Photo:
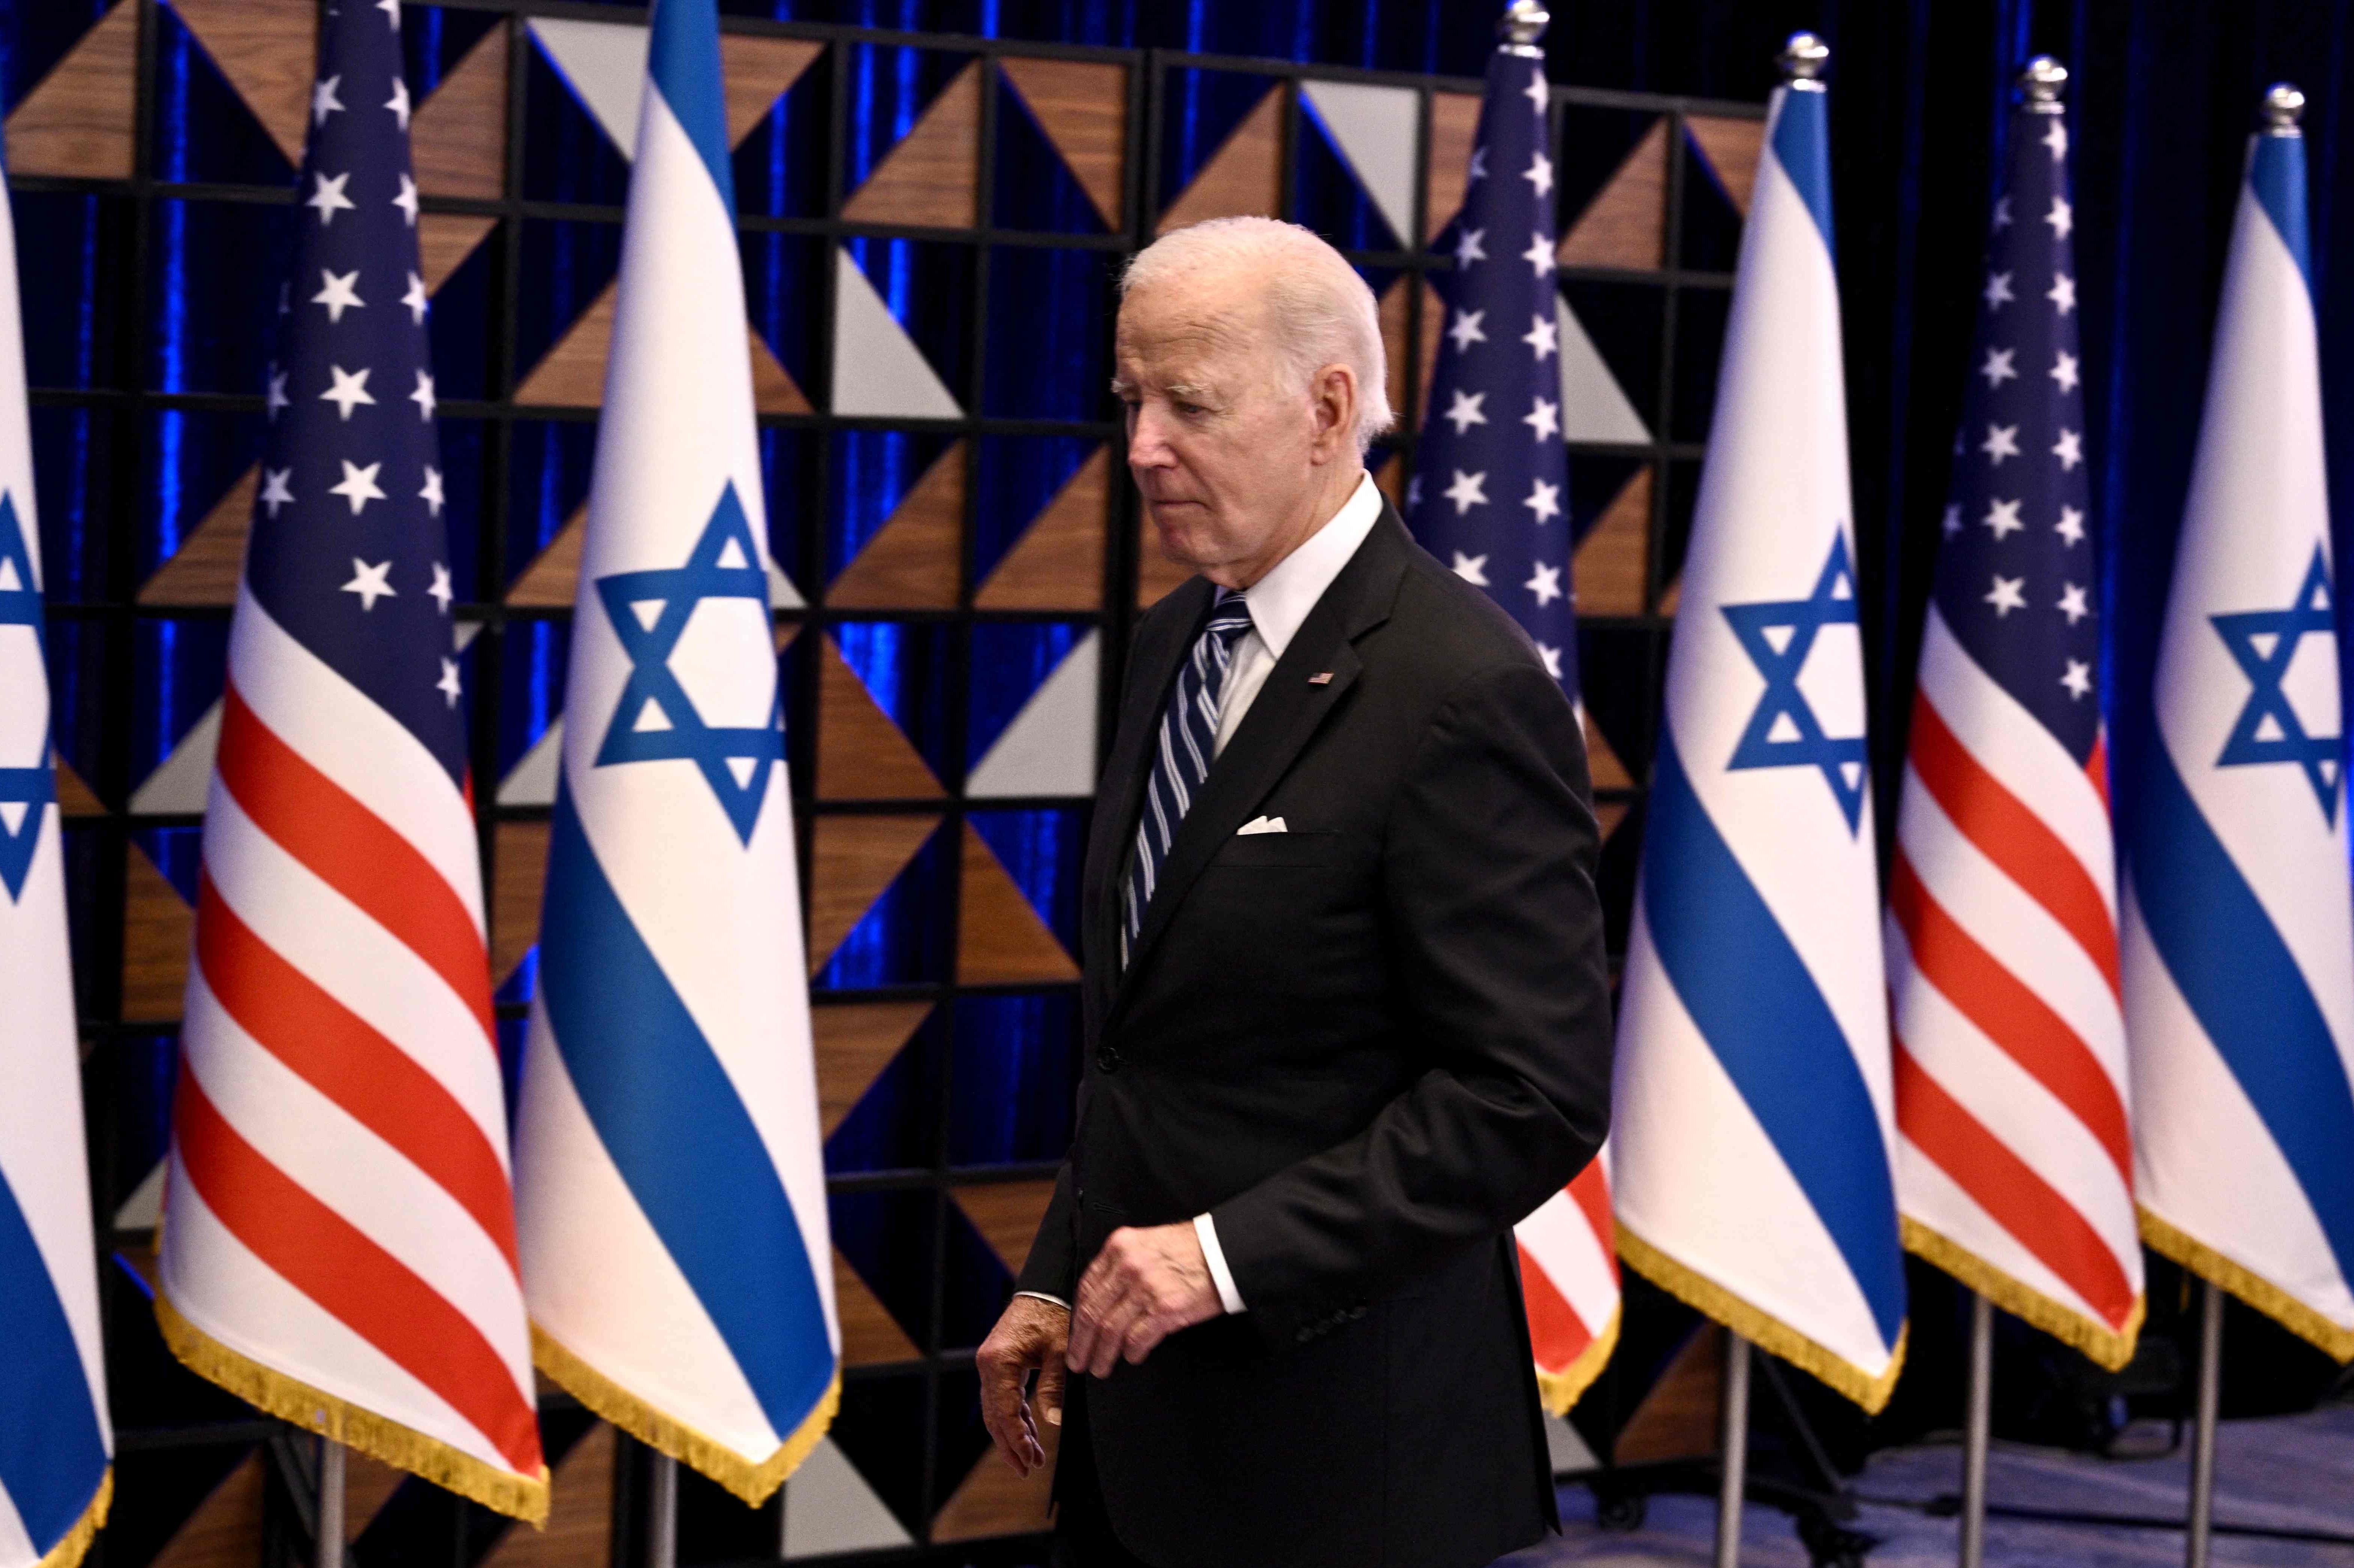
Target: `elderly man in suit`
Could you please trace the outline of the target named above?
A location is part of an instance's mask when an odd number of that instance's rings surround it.
[[[1295,225],[1236,217],[1178,230],[1138,255],[1124,277],[1115,349],[1130,467],[1163,551],[1201,574],[1150,609],[1138,630],[1083,874],[1086,1064],[1074,1144],[1009,1307],[979,1353],[984,1420],[1006,1459],[1023,1473],[1047,1460],[1040,1425],[1059,1426],[1057,1561],[1077,1567],[1467,1568],[1537,1540],[1556,1517],[1511,1227],[1590,1160],[1606,1132],[1610,1027],[1588,775],[1574,707],[1511,619],[1418,547],[1363,469],[1364,450],[1390,423],[1374,298],[1336,250]]]

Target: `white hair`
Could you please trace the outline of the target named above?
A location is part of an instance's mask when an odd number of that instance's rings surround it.
[[[1375,297],[1363,279],[1331,245],[1300,225],[1258,217],[1232,217],[1209,220],[1172,231],[1134,256],[1119,279],[1121,296],[1173,278],[1234,269],[1261,279],[1278,351],[1289,373],[1304,391],[1319,369],[1337,363],[1352,369],[1358,387],[1354,436],[1362,453],[1394,422],[1386,390],[1385,358]]]

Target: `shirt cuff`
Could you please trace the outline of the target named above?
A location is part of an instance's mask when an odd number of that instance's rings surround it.
[[[1028,1297],[1053,1304],[1067,1311],[1072,1310],[1071,1304],[1060,1298],[1042,1291],[1027,1290],[1017,1290],[1013,1294],[1016,1297]]]
[[[1219,1244],[1212,1216],[1205,1211],[1194,1218],[1193,1224],[1208,1268],[1226,1314],[1239,1314],[1246,1309]]]

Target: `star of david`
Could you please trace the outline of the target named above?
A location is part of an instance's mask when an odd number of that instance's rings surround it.
[[[2283,686],[2297,648],[2308,633],[2335,638],[2331,588],[2322,551],[2318,545],[2293,602],[2285,609],[2213,615],[2209,619],[2253,688],[2216,763],[2220,767],[2292,763],[2303,768],[2327,819],[2334,823],[2341,736],[2309,735]]]
[[[1811,596],[1804,599],[1753,602],[1722,607],[1737,640],[1765,680],[1766,687],[1727,765],[1729,770],[1796,766],[1819,768],[1854,833],[1859,827],[1865,786],[1866,743],[1864,736],[1829,736],[1797,683],[1819,631],[1825,626],[1858,624],[1851,562],[1843,534],[1836,537]]]
[[[723,727],[707,724],[669,664],[672,656],[697,606],[709,600],[751,599],[767,612],[769,587],[744,512],[730,482],[684,567],[616,573],[597,579],[595,586],[616,635],[631,662],[631,671],[594,762],[599,767],[656,760],[694,761],[743,842],[748,843],[766,796],[769,773],[783,758],[780,689],[764,726]],[[660,610],[646,619],[639,611],[655,604]]]
[[[54,799],[54,784],[46,735],[39,737],[37,760],[30,767],[0,767],[0,884],[13,904],[19,899],[37,845],[45,810]],[[37,653],[45,655],[45,627],[40,597],[24,530],[11,496],[0,491],[0,627],[27,626],[32,630]]]

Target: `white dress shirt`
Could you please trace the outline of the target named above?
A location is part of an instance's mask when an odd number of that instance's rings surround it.
[[[1381,515],[1384,498],[1368,471],[1338,512],[1243,594],[1253,626],[1235,645],[1222,694],[1214,748],[1221,755],[1302,623],[1363,542]],[[1194,1217],[1193,1226],[1225,1313],[1239,1313],[1246,1308],[1221,1249],[1211,1215],[1205,1212]],[[1070,1304],[1044,1292],[1021,1292],[1066,1307]]]

